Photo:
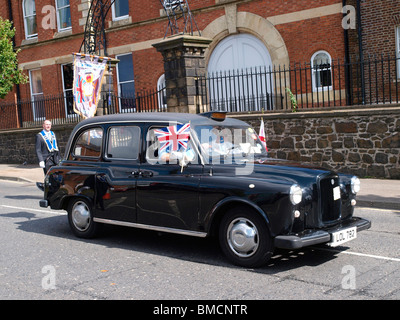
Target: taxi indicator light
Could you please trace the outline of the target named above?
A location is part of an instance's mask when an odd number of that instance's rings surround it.
[[[212,112],[210,112],[202,113],[201,115],[212,119],[216,121],[224,121],[226,118],[226,112],[216,111]]]

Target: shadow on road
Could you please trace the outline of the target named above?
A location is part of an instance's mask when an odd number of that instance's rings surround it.
[[[182,260],[211,265],[230,268],[242,268],[233,265],[225,258],[220,250],[217,239],[213,238],[199,238],[118,226],[105,225],[102,234],[98,238],[92,239],[80,239],[75,237],[69,227],[68,220],[66,215],[62,215],[43,217],[43,213],[37,214],[30,212],[19,211],[11,213],[1,214],[0,217],[14,218],[20,220],[15,222],[18,226],[18,229],[23,231],[87,243],[94,244],[108,248],[116,248],[126,250],[159,255]],[[317,250],[313,248],[308,248],[296,251],[276,250],[274,255],[266,266],[255,269],[246,269],[250,271],[267,274],[274,274],[305,266],[317,266],[336,258],[337,253]]]

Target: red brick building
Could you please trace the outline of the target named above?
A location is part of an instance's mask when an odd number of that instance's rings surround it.
[[[399,58],[400,46],[400,7],[399,2],[390,0],[372,1],[365,1],[361,1],[362,34],[362,44],[364,55],[392,55],[396,54]]]
[[[347,0],[347,3],[356,8],[357,20],[356,29],[348,31],[349,49],[350,47],[349,59],[353,61],[363,60],[361,72],[365,78],[363,89],[361,85],[359,91],[364,90],[364,95],[363,100],[370,104],[399,102],[400,94],[400,7],[398,1],[386,0]]]
[[[383,47],[388,53],[397,49],[399,55],[399,7],[393,0],[367,1],[309,0],[189,0],[190,8],[202,36],[213,40],[205,55],[208,72],[254,67],[261,65],[287,67],[296,63],[313,65],[317,60],[344,61],[346,54],[358,52],[358,29],[351,29],[347,35],[350,40],[346,41],[346,30],[343,26],[343,18],[356,18],[342,11],[344,3],[357,8],[357,4],[361,5],[362,21],[362,46],[366,52],[380,53]],[[13,102],[16,94],[20,100],[69,92],[72,86],[71,74],[72,54],[81,48],[90,0],[2,0],[0,15],[4,18],[12,20],[16,29],[15,44],[21,51],[18,56],[20,68],[31,78],[29,83],[16,87],[4,100]],[[162,55],[151,45],[162,40],[166,32],[168,21],[160,0],[116,0],[105,18],[107,49],[108,55],[121,61],[113,75],[114,90],[120,94],[156,88],[164,73]],[[327,82],[322,79],[323,73],[317,70],[304,79],[310,84],[306,92],[300,92],[305,98],[308,91],[317,91],[326,86],[333,90],[332,96],[344,91],[342,84],[338,86],[336,76],[329,70],[332,79]],[[371,17],[379,9],[379,19]],[[384,29],[385,37],[377,37],[376,32],[380,35]]]

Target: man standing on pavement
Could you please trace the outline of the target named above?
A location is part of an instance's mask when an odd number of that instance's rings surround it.
[[[55,134],[51,129],[51,125],[52,125],[50,120],[45,120],[43,123],[43,130],[36,135],[36,153],[39,161],[39,165],[43,170],[45,175],[51,166],[58,164],[59,160],[59,152],[56,138]],[[36,183],[39,189],[43,190],[43,183]]]

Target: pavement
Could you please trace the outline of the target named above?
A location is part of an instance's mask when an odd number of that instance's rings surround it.
[[[361,179],[361,189],[357,196],[357,206],[362,207],[380,208],[383,209],[400,210],[400,180],[380,179]],[[0,180],[6,180],[30,183],[43,182],[44,178],[43,170],[37,165],[0,164]]]

